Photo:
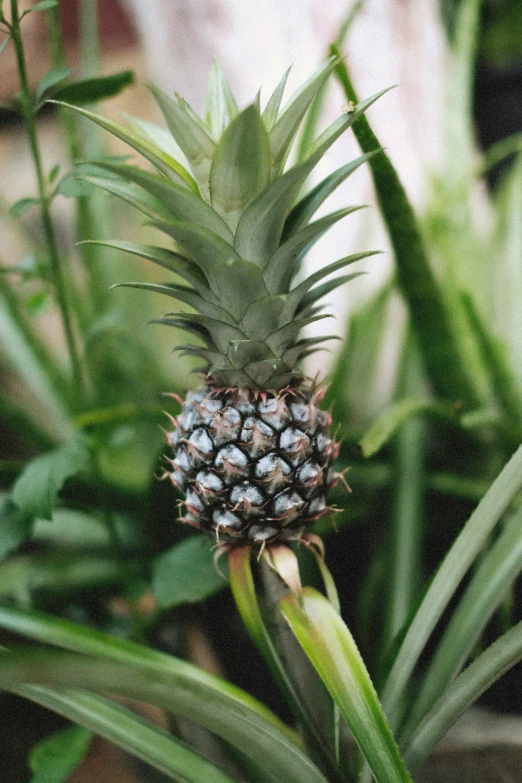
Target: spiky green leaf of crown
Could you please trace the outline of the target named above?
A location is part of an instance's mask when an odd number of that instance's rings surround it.
[[[299,199],[305,181],[324,154],[347,128],[386,91],[376,94],[335,120],[310,146],[304,158],[285,170],[285,165],[302,122],[312,102],[336,64],[331,58],[303,85],[281,110],[286,73],[261,113],[258,100],[240,112],[223,73],[216,65],[211,72],[202,120],[179,95],[173,100],[155,87],[150,88],[164,116],[168,130],[132,117],[129,129],[78,107],[71,107],[129,144],[153,165],[155,174],[129,164],[101,162],[94,167],[79,166],[76,175],[126,200],[148,216],[150,223],[174,241],[174,249],[119,242],[101,243],[147,258],[181,277],[188,285],[169,282],[162,284],[122,283],[167,295],[191,307],[196,312],[170,311],[156,322],[179,327],[198,337],[198,343],[178,348],[205,361],[207,376],[216,385],[279,390],[303,377],[298,365],[326,338],[298,338],[301,328],[328,315],[320,314],[319,299],[359,273],[338,276],[323,283],[323,279],[373,252],[357,253],[328,264],[299,283],[294,283],[304,255],[326,230],[357,207],[341,210],[311,222],[314,215],[329,195],[371,155],[364,155],[334,172]]]

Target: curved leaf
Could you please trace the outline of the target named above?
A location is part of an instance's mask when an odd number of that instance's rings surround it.
[[[302,594],[302,608],[293,594],[284,597],[279,603],[281,610],[304,650],[339,708],[355,739],[371,768],[377,783],[412,783],[385,717],[366,668],[350,632],[333,606],[326,598],[312,588],[306,587]]]
[[[0,653],[2,663],[0,677],[10,688],[25,684],[48,685],[59,688],[78,688],[123,695],[153,704],[200,724],[243,751],[247,748],[249,755],[277,780],[286,783],[326,783],[325,778],[307,757],[277,726],[281,725],[271,713],[241,691],[186,663],[165,655],[137,647],[131,652],[125,643],[115,642],[121,652],[112,659],[88,658],[76,654],[42,650],[35,650],[13,653]]]
[[[335,171],[323,180],[317,185],[305,196],[297,203],[290,213],[285,223],[283,237],[285,239],[291,236],[297,231],[307,224],[312,217],[330,194],[355,171],[363,164],[381,150],[374,150],[365,154]]]
[[[359,205],[342,209],[321,218],[296,233],[280,246],[265,268],[263,274],[268,290],[274,294],[287,292],[292,278],[295,272],[296,259],[309,250],[312,246],[329,228],[348,215],[364,207]]]
[[[191,190],[180,186],[162,176],[143,170],[138,167],[120,163],[106,163],[102,161],[95,164],[101,167],[137,184],[159,200],[174,216],[178,220],[196,223],[213,232],[230,243],[233,241],[233,236],[223,221],[210,206]]]
[[[161,203],[158,199],[153,197],[142,189],[130,183],[113,179],[103,179],[100,177],[79,174],[73,177],[73,182],[77,181],[86,182],[122,199],[152,219],[162,218],[168,220],[172,215],[170,210]],[[57,191],[66,197],[71,190],[69,183],[70,179],[66,177],[62,179]]]
[[[173,181],[180,185],[191,188],[197,192],[197,185],[187,171],[172,157],[143,137],[110,120],[74,105],[59,101],[48,101],[70,109],[86,117],[125,142],[138,152]]]
[[[433,749],[465,710],[470,706],[499,678],[522,659],[522,622],[519,623],[498,639],[477,658],[455,681],[445,692],[428,714],[415,733],[405,752],[405,757],[413,772],[418,771]]]
[[[414,326],[418,333],[429,376],[434,388],[441,397],[454,401],[460,399],[472,407],[479,405],[481,401],[461,350],[447,308],[431,267],[415,215],[396,172],[387,155],[383,151],[371,159],[370,164],[380,206],[395,253],[399,286],[409,308]],[[382,148],[365,117],[360,117],[354,125],[354,133],[362,150],[366,153]],[[356,101],[357,97],[351,84],[346,66],[342,59],[336,64],[336,72],[348,99]],[[332,54],[338,55],[339,51],[335,45],[331,48]]]
[[[34,686],[20,686],[14,692],[64,716],[97,733],[133,755],[141,759],[179,783],[225,783],[235,783],[230,777],[198,754],[184,743],[122,706],[100,696],[86,693],[71,691],[66,692]],[[41,777],[35,777],[33,783],[57,783],[65,778],[50,778],[43,767]],[[63,752],[57,757],[57,763],[63,767]],[[79,727],[70,727],[78,732]],[[81,740],[81,734],[77,742]]]
[[[412,707],[409,712],[407,722],[400,735],[401,743],[406,744],[426,714],[459,672],[491,617],[509,588],[522,571],[522,512],[520,509],[507,524],[504,530],[484,557],[446,627]]]
[[[401,697],[423,649],[437,623],[461,581],[479,553],[497,523],[522,487],[522,445],[503,469],[467,522],[444,559],[433,579],[403,639],[387,678],[382,696],[382,701],[391,725],[396,725],[400,709]]]
[[[83,438],[77,437],[65,445],[33,459],[24,469],[13,486],[12,497],[14,502],[22,512],[31,516],[51,520],[53,507],[57,499],[59,492],[66,480],[87,467],[90,460],[90,452],[86,442]]]
[[[166,248],[123,241],[111,241],[89,240],[89,243],[119,250],[147,259],[178,275],[191,284],[198,293],[209,302],[217,303],[217,299],[210,290],[205,276],[195,264],[185,257]]]
[[[188,305],[196,310],[203,315],[215,319],[222,320],[232,326],[235,326],[235,322],[231,317],[227,311],[207,301],[201,297],[191,288],[171,283],[156,284],[152,283],[130,282],[116,284],[110,288],[118,288],[120,287],[141,289],[169,296]]]

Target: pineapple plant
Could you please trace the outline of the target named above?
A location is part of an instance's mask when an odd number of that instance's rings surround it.
[[[312,221],[314,214],[336,187],[371,156],[366,154],[335,171],[301,196],[306,180],[328,149],[381,94],[349,108],[310,144],[298,161],[286,166],[294,142],[310,106],[337,64],[332,57],[281,107],[288,71],[261,111],[259,98],[241,112],[221,70],[215,65],[210,76],[202,119],[178,94],[172,99],[155,87],[150,88],[164,116],[168,130],[132,117],[127,128],[80,108],[72,107],[128,143],[152,164],[154,172],[121,162],[107,161],[77,169],[77,176],[129,201],[175,244],[171,249],[120,241],[101,243],[150,260],[177,276],[176,282],[120,284],[162,293],[192,309],[169,311],[156,322],[183,329],[197,339],[175,349],[203,360],[203,389],[188,393],[167,437],[171,449],[165,474],[184,495],[182,520],[215,536],[220,545],[261,544],[300,538],[319,517],[329,513],[328,491],[341,478],[332,465],[339,449],[330,432],[331,415],[320,409],[321,391],[306,376],[301,362],[329,337],[300,336],[304,326],[326,317],[319,302],[328,293],[361,273],[330,276],[372,253],[364,252],[344,257],[303,278],[301,272],[303,256],[327,229],[359,207],[347,207]]]

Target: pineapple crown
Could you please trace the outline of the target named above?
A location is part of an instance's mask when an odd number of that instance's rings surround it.
[[[317,303],[324,296],[359,273],[324,278],[373,253],[365,252],[341,258],[298,282],[294,282],[305,253],[333,224],[360,207],[348,207],[312,221],[312,217],[328,196],[378,149],[340,167],[300,198],[300,193],[310,173],[330,147],[386,89],[353,107],[332,123],[307,149],[294,165],[284,168],[304,117],[338,61],[330,57],[281,109],[288,70],[261,111],[259,97],[241,112],[222,71],[215,64],[210,75],[202,119],[181,96],[171,99],[156,87],[149,87],[167,123],[168,130],[136,118],[129,118],[129,128],[77,107],[70,106],[130,145],[153,165],[154,173],[126,163],[101,161],[94,168],[79,164],[75,175],[126,200],[148,217],[151,224],[175,241],[174,249],[123,242],[96,242],[148,259],[180,277],[187,285],[176,282],[119,284],[165,294],[195,310],[169,312],[155,322],[182,328],[198,337],[198,344],[178,346],[176,350],[203,358],[208,381],[226,387],[281,389],[303,378],[299,363],[329,337],[298,337],[305,325],[326,317]]]

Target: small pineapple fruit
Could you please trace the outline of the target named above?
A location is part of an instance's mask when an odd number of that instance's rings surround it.
[[[147,258],[184,280],[160,284],[130,283],[123,284],[162,293],[192,308],[168,313],[157,322],[184,329],[196,337],[196,342],[176,348],[204,360],[205,389],[188,394],[168,440],[174,452],[167,475],[184,495],[184,520],[228,545],[296,539],[329,509],[326,494],[339,477],[331,467],[339,449],[329,434],[330,415],[319,408],[320,395],[305,379],[300,364],[326,337],[298,337],[303,327],[325,316],[317,302],[326,294],[357,275],[329,276],[371,253],[351,255],[327,265],[304,279],[300,272],[303,255],[327,229],[356,208],[350,207],[311,221],[314,214],[333,190],[370,157],[365,155],[333,172],[304,196],[299,196],[310,173],[334,142],[382,93],[374,96],[342,115],[309,145],[296,164],[284,167],[304,116],[335,65],[334,59],[327,61],[280,109],[287,73],[261,112],[259,99],[241,112],[220,69],[212,70],[202,119],[178,95],[174,101],[155,87],[151,88],[171,132],[135,118],[128,129],[79,108],[75,109],[128,143],[154,166],[155,174],[121,162],[101,162],[95,176],[79,169],[79,176],[132,203],[175,243],[173,249],[122,242],[101,243]]]

